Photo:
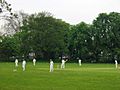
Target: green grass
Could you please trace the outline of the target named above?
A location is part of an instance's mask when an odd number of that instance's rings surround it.
[[[17,71],[14,71],[15,67],[14,68],[14,63],[0,63],[0,90],[120,90],[120,69],[115,69],[115,68],[114,64],[82,64],[82,66],[80,67],[75,63],[67,63],[66,66],[65,70],[58,68],[60,64],[56,63],[55,62],[54,69],[55,69],[54,72],[50,73],[49,70],[49,63],[37,63],[35,67],[29,62],[27,65],[26,71],[23,72],[21,67],[21,63],[19,63],[19,68],[18,66]]]

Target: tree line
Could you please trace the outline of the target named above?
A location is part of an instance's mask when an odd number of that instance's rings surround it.
[[[8,33],[5,34],[0,37],[0,61],[12,61],[16,58],[22,60],[22,58],[27,59],[25,60],[30,60],[34,58],[38,59],[39,61],[44,60],[55,59],[53,60],[59,61],[59,58],[65,56],[70,59],[71,62],[76,62],[78,58],[82,59],[82,62],[98,62],[109,63],[114,62],[115,59],[119,61],[120,61],[120,13],[114,12],[108,13],[110,14],[104,13],[100,13],[97,18],[93,20],[92,24],[88,24],[84,22],[80,22],[80,23],[75,25],[71,25],[68,23],[60,19],[55,18],[51,13],[46,12],[42,12],[29,15],[21,12],[13,15],[17,17],[15,17],[9,18],[11,17],[5,17],[5,20],[7,20],[7,22],[4,27],[4,28],[7,32],[11,31],[11,30],[15,32],[14,34]]]

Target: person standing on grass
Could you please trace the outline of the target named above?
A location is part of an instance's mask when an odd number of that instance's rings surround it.
[[[118,68],[118,64],[117,60],[115,60],[115,64],[116,70]]]
[[[25,71],[26,67],[26,62],[27,61],[23,60],[22,65],[23,71]]]
[[[50,72],[53,72],[54,68],[53,69],[54,63],[52,60],[53,59],[50,59]]]
[[[15,67],[18,67],[18,59],[15,59]]]
[[[81,59],[79,59],[78,62],[79,62],[79,66],[81,66]]]
[[[36,63],[36,59],[34,57],[33,62],[34,67]]]
[[[62,59],[61,68],[62,69],[66,68],[65,67],[65,62],[69,61],[68,60],[64,61],[66,60]]]

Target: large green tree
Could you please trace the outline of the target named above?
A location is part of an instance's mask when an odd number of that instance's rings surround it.
[[[20,54],[20,47],[19,42],[16,38],[12,37],[3,37],[1,38],[0,47],[0,61],[14,61],[12,60],[16,58],[14,57],[17,57],[17,59]]]
[[[99,58],[101,58],[100,60],[103,62],[113,62],[116,57],[118,58],[119,56],[119,52],[120,44],[119,46],[120,42],[119,44],[120,40],[120,14],[115,12],[113,12],[109,14],[103,13],[99,14],[99,15],[93,23],[94,29],[95,29],[97,33],[96,35],[96,39],[98,43],[97,42],[97,47],[100,47],[97,49],[98,48],[94,49],[97,51],[97,55],[95,55]]]
[[[91,37],[92,37],[90,29],[91,25],[89,25],[83,22],[80,23],[76,25],[71,27],[69,41],[69,47],[70,55],[72,59],[76,59],[78,57],[84,60],[87,60],[89,55],[89,50],[91,49],[89,49],[91,41]]]
[[[49,59],[50,58],[58,58],[58,56],[60,56],[66,52],[67,50],[66,45],[67,47],[67,35],[69,27],[69,24],[68,24],[63,21],[59,19],[54,18],[50,13],[43,12],[41,13],[31,15],[27,21],[24,21],[24,23],[22,28],[23,32],[29,33],[28,34],[28,36],[24,36],[22,39],[22,40],[24,43],[24,48],[28,48],[27,50],[29,49],[30,50],[32,49],[36,54],[37,58]],[[27,42],[29,43],[26,43]]]

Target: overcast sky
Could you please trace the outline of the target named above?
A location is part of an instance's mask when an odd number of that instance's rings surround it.
[[[95,19],[98,15],[99,13],[106,12],[106,13],[113,12],[113,11],[116,12],[120,12],[120,0],[6,0],[9,1],[7,2],[12,4],[12,7],[14,11],[22,10],[27,13],[33,13],[37,12],[46,11],[52,13],[54,16],[55,17],[63,20],[71,24],[77,24],[81,22],[82,21],[86,22],[87,23],[92,23],[93,19]]]

